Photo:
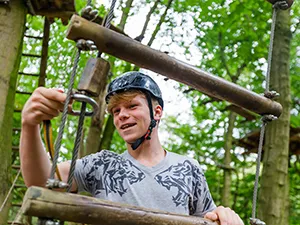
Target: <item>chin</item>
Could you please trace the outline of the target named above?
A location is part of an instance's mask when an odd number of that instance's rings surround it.
[[[136,136],[126,137],[122,137],[125,142],[129,144],[133,144],[136,140],[143,136],[144,135],[138,136],[134,135]]]

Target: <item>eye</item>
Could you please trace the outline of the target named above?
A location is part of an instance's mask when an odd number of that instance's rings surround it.
[[[137,104],[130,104],[129,108],[132,109],[136,108],[137,106]]]
[[[117,115],[120,111],[120,110],[121,109],[117,108],[112,110],[113,114],[113,115]]]

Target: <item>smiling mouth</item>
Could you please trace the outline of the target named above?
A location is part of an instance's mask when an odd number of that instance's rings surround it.
[[[130,123],[132,124],[125,124],[120,127],[122,130],[132,127],[136,124],[134,123]]]

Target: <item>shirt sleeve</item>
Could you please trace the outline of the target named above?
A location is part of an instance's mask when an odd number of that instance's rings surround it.
[[[78,192],[87,191],[85,192],[93,193],[93,191],[94,175],[93,177],[91,173],[93,170],[93,158],[95,157],[94,153],[93,155],[89,155],[80,159],[77,160],[76,163],[74,174],[74,178],[78,188]]]
[[[210,192],[205,176],[203,171],[200,167],[199,163],[195,161],[195,167],[193,171],[193,175],[194,179],[193,184],[193,195],[191,201],[190,210],[190,214],[196,216],[204,217],[206,213],[211,211],[215,209],[217,207],[216,206]]]

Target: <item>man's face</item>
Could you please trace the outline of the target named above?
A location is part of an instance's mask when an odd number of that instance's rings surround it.
[[[144,95],[137,95],[129,101],[121,102],[112,108],[112,113],[114,120],[114,124],[121,137],[128,143],[132,143],[145,134],[149,126],[150,122],[150,117],[148,104],[146,99]]]

